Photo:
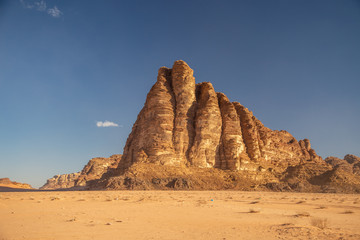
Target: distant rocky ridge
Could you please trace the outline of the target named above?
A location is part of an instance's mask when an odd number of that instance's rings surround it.
[[[111,173],[111,170],[116,169],[119,162],[122,156],[121,154],[111,155],[109,158],[94,158],[89,161],[85,166],[81,172],[74,173],[68,174],[56,175],[52,178],[48,179],[46,184],[40,188],[41,190],[62,189],[86,189],[87,185],[93,181],[99,179],[106,173]]]
[[[42,190],[62,189],[71,188],[75,187],[76,183],[77,180],[80,175],[80,172],[76,172],[78,173],[74,173],[66,174],[56,175],[51,178],[47,180],[46,184],[39,188]]]
[[[327,157],[325,160],[325,162],[329,163],[335,169],[341,169],[347,172],[350,172],[356,175],[360,176],[360,158],[354,155],[351,155],[349,154],[345,156],[344,159],[340,159],[335,157]]]
[[[10,188],[23,189],[32,189],[34,188],[30,185],[25,183],[21,183],[13,181],[12,181],[8,178],[0,178],[0,187]]]

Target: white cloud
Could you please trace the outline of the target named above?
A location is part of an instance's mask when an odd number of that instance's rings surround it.
[[[37,1],[33,4],[35,5],[37,10],[40,11],[45,11],[47,9],[46,2],[43,0],[39,1]]]
[[[57,6],[55,6],[52,8],[48,8],[45,0],[19,0],[23,7],[27,9],[35,9],[35,10],[48,13],[49,15],[55,18],[57,18],[64,14],[63,13]]]
[[[113,122],[107,121],[101,122],[103,121],[99,121],[96,123],[97,127],[119,127],[119,125]],[[122,127],[121,124],[120,127]]]
[[[47,13],[53,17],[57,18],[58,17],[63,14],[55,5],[53,8],[49,8],[47,11]]]
[[[24,1],[26,0],[20,0],[20,2],[24,8],[26,8],[30,9],[34,8],[34,5],[27,2]]]

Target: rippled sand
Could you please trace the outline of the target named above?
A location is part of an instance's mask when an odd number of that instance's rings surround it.
[[[198,239],[338,239],[360,239],[360,195],[322,194],[215,191],[96,191],[62,192],[0,192],[0,240],[21,239]]]

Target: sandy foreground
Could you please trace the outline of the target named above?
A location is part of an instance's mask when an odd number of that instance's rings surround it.
[[[56,191],[52,192],[0,192],[0,240],[23,239],[199,239],[339,239],[360,239],[360,195],[289,193],[222,191],[91,191],[67,192]]]

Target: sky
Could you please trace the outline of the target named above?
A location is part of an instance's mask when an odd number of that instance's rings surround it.
[[[275,130],[288,130],[297,140],[309,138],[313,148],[324,158],[328,156],[343,157],[347,154],[360,155],[360,0],[293,0],[203,1],[199,0],[185,1],[128,1],[108,0],[104,1],[74,0],[0,0],[0,177],[9,177],[12,181],[25,182],[39,188],[54,175],[81,171],[84,165],[92,158],[122,153],[127,137],[151,87],[155,83],[158,69],[163,66],[171,67],[175,60],[185,60],[193,70],[196,82],[211,81],[216,91],[225,93],[231,101],[237,101],[249,108],[264,125]]]

